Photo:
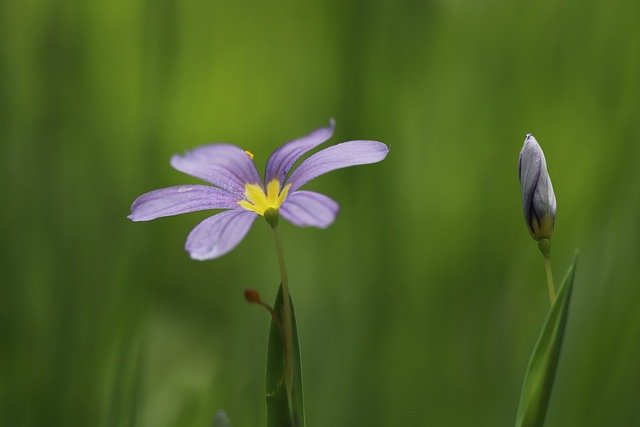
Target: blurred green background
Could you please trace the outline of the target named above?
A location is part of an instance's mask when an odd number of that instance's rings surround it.
[[[533,132],[545,151],[558,202],[552,261],[558,283],[579,247],[580,258],[566,337],[546,426],[640,426],[640,176],[640,4],[636,1],[375,1],[258,2],[188,1],[1,0],[0,5],[0,242],[0,426],[210,426],[217,408],[224,407],[236,427],[265,425],[264,380],[268,315],[243,301],[242,290],[254,286],[268,302],[274,300],[278,281],[277,263],[268,226],[259,220],[238,249],[218,261],[192,262],[182,247],[188,233],[208,212],[134,224],[126,219],[132,200],[148,190],[196,181],[169,168],[169,156],[208,142],[227,141],[252,150],[260,170],[273,149],[336,118],[335,143],[352,139],[377,139],[392,146],[383,163],[334,172],[306,186],[334,197],[343,207],[337,222],[326,230],[281,227],[300,328],[308,426],[513,426],[526,363],[549,307],[542,259],[523,222],[517,173],[518,155],[526,133]]]

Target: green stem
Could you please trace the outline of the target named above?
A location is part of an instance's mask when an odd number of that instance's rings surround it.
[[[283,294],[283,312],[282,327],[284,335],[285,357],[284,363],[285,381],[285,385],[288,397],[289,405],[289,410],[292,421],[293,419],[292,390],[293,378],[293,343],[292,318],[289,289],[288,284],[288,278],[281,241],[278,232],[277,225],[272,225],[272,228],[275,244],[278,259],[281,278],[281,283]]]
[[[550,259],[550,254],[551,242],[549,238],[543,238],[538,241],[538,246],[545,259],[545,263],[547,282],[550,299],[552,306],[556,298],[555,293],[555,289]]]
[[[556,297],[555,294],[555,289],[550,259],[550,255],[544,255],[545,262],[546,272],[548,288],[550,301],[553,306]]]

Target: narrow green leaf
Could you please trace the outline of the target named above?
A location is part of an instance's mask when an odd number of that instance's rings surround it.
[[[272,318],[270,329],[268,345],[266,376],[267,427],[304,427],[305,423],[303,397],[302,374],[298,336],[293,303],[291,302],[293,341],[293,359],[294,364],[293,371],[292,397],[291,397],[293,417],[291,419],[289,408],[289,401],[286,391],[284,361],[285,357],[281,334],[277,324]],[[275,311],[282,319],[283,305],[282,287],[280,286],[274,306]]]
[[[516,423],[516,427],[539,427],[543,426],[552,389],[563,340],[574,279],[577,260],[577,254],[567,272],[559,289],[555,302],[548,315],[529,361],[522,388]]]

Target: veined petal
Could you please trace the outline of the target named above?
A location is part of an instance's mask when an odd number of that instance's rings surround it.
[[[533,210],[533,198],[536,186],[537,186],[541,171],[540,165],[541,161],[540,156],[527,143],[521,150],[519,162],[519,175],[521,186],[522,205],[526,223],[531,227]],[[523,169],[523,163],[525,166]]]
[[[322,194],[309,191],[298,191],[288,196],[279,211],[281,216],[295,225],[300,226],[312,226],[320,228],[325,228],[332,224],[338,214],[339,206],[337,202]]]
[[[356,165],[375,163],[383,160],[390,149],[384,144],[376,141],[349,141],[329,147],[312,155],[301,163],[292,173],[286,182],[291,184],[290,192],[294,191],[306,183],[315,178],[330,171]]]
[[[267,163],[265,174],[265,184],[275,179],[282,183],[293,165],[302,155],[331,138],[333,134],[335,126],[335,121],[331,119],[328,127],[320,128],[305,136],[289,142],[283,145],[272,153]]]
[[[215,215],[206,219],[196,226],[188,236],[185,248],[193,259],[200,260],[205,260],[217,258],[229,252],[237,246],[246,235],[257,216],[254,212],[243,210],[230,210]]]
[[[185,185],[170,187],[149,192],[137,198],[133,203],[131,209],[131,214],[127,217],[133,221],[149,221],[157,218],[210,209],[232,209],[237,208],[237,200],[239,199],[230,193],[219,188],[203,185]]]
[[[260,177],[250,156],[238,146],[227,144],[208,144],[187,152],[183,155],[174,155],[171,159],[171,164],[175,169],[208,182],[232,193],[242,195],[247,183],[252,184],[261,183]]]

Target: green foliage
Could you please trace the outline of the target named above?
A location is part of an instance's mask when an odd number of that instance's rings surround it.
[[[294,372],[291,396],[291,413],[289,407],[289,397],[286,390],[284,361],[285,357],[281,332],[275,320],[271,321],[269,336],[266,375],[267,427],[304,427],[305,423],[302,378],[302,371],[297,326],[295,318],[295,311],[291,300],[293,340],[293,353]],[[280,285],[274,306],[274,309],[282,320],[283,312],[283,301],[282,288]]]
[[[565,328],[568,315],[575,274],[577,255],[569,268],[559,289],[556,300],[550,310],[529,361],[522,388],[516,423],[516,427],[543,427],[551,394],[564,337]]]

